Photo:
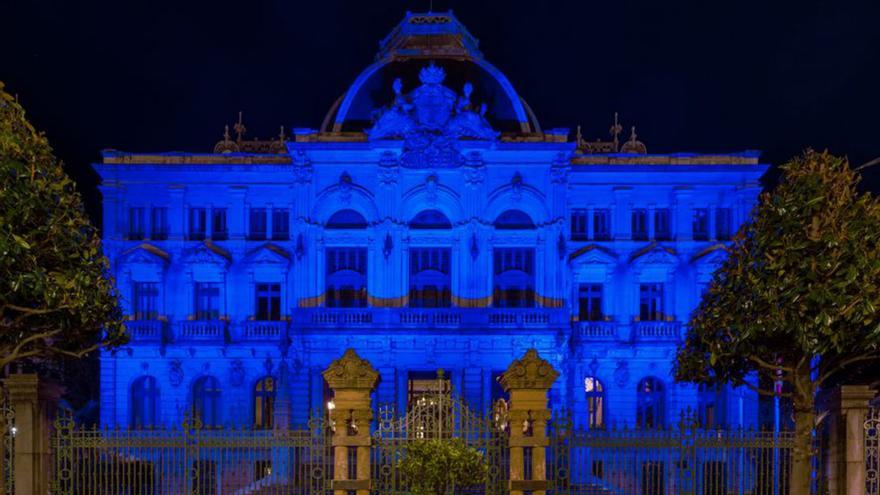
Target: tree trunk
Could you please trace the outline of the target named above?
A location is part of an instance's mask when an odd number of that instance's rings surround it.
[[[789,495],[807,495],[811,493],[813,446],[813,431],[816,415],[812,384],[809,369],[796,371],[794,379],[793,403],[794,413],[795,431],[792,455],[791,474],[789,489]],[[780,470],[783,466],[776,466]]]

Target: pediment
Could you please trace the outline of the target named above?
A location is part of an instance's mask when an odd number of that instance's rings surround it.
[[[275,244],[267,243],[250,252],[245,261],[250,264],[267,265],[287,265],[291,260],[289,253],[281,247]]]
[[[231,262],[231,256],[228,251],[210,243],[207,242],[185,252],[182,258],[185,263],[192,264],[209,264],[225,266]]]
[[[718,243],[703,250],[691,257],[690,262],[696,264],[703,264],[720,265],[728,256],[727,248],[724,244]]]
[[[653,243],[635,252],[630,258],[630,262],[635,265],[665,265],[669,266],[676,265],[678,261],[675,250],[669,247],[665,247]]]
[[[169,253],[153,245],[147,243],[143,243],[123,252],[119,258],[120,262],[127,264],[166,265],[170,262],[171,257]]]
[[[572,265],[595,264],[617,264],[617,257],[615,253],[609,249],[596,244],[592,244],[583,247],[575,251],[569,256],[569,260]]]

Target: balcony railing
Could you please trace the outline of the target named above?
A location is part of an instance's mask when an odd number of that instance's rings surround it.
[[[633,323],[634,337],[639,340],[663,340],[678,341],[680,338],[680,322],[654,321],[641,321]]]
[[[296,310],[294,328],[317,328],[324,327],[335,328],[358,327],[449,328],[536,328],[565,325],[568,317],[566,310],[551,308],[512,308],[508,309],[492,308],[310,308]]]
[[[131,320],[125,322],[125,326],[130,336],[132,341],[149,342],[159,342],[165,339],[165,322],[161,320]]]
[[[269,321],[253,320],[247,322],[244,329],[243,336],[244,340],[279,340],[287,333],[288,321]]]
[[[615,322],[603,321],[579,321],[574,326],[574,336],[579,339],[584,340],[615,340],[618,338],[617,325]]]
[[[180,322],[176,336],[176,340],[224,340],[226,336],[226,326],[227,324],[225,320],[189,320]]]

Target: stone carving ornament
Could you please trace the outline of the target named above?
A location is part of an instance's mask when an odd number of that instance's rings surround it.
[[[169,366],[168,377],[169,382],[173,387],[177,387],[181,385],[184,379],[184,372],[182,366],[182,362],[176,359],[169,362]]]
[[[342,357],[332,362],[328,369],[322,373],[329,386],[334,389],[372,389],[378,378],[378,373],[369,362],[361,358],[357,354],[352,348],[348,348]]]
[[[514,361],[503,375],[500,380],[502,386],[505,390],[531,388],[538,388],[549,389],[557,378],[559,374],[548,361],[540,357],[536,349],[530,348],[522,358]]]
[[[365,131],[370,140],[404,138],[404,144],[400,162],[406,168],[447,168],[461,166],[465,160],[459,149],[458,142],[460,138],[483,140],[496,140],[500,134],[489,125],[484,116],[486,108],[484,104],[475,110],[471,100],[474,85],[466,83],[460,96],[442,84],[446,71],[432,63],[420,71],[419,78],[422,85],[407,94],[402,93],[403,86],[400,79],[395,79],[393,86],[395,97],[390,107],[379,113],[372,128]]]

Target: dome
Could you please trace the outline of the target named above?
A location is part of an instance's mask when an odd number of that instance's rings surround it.
[[[521,99],[508,80],[500,71],[485,60],[477,48],[478,43],[451,13],[407,14],[403,21],[381,42],[377,60],[360,74],[344,95],[337,100],[326,117],[322,126],[323,132],[359,132],[371,127],[377,111],[388,106],[395,99],[394,80],[401,79],[404,94],[420,86],[420,71],[432,64],[442,68],[445,73],[443,85],[457,93],[461,93],[466,83],[473,85],[473,102],[479,105],[485,104],[485,118],[497,131],[521,133],[540,132],[540,126],[525,102]]]

